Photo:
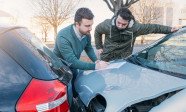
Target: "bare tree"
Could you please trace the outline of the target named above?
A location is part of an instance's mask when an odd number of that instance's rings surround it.
[[[44,32],[44,41],[46,42],[47,41],[48,33],[48,32],[50,28],[50,24],[46,23],[42,23],[41,25],[42,29],[42,35]]]
[[[48,32],[51,28],[51,25],[44,19],[46,18],[36,18],[35,22],[38,26],[39,25],[40,28],[42,32],[42,38],[46,43],[47,40]],[[43,39],[43,35],[44,33],[44,37]]]
[[[161,21],[163,14],[163,7],[159,7],[161,6],[161,2],[158,0],[140,0],[139,2],[131,6],[130,9],[133,14],[134,15],[136,20],[142,23],[160,23],[161,25],[162,19]],[[142,35],[141,44],[143,44],[145,40],[145,39],[144,35],[143,37]]]
[[[39,13],[36,13],[36,16],[39,17],[43,18],[45,20],[53,27],[54,31],[54,41],[55,39],[57,34],[57,30],[58,26],[62,24],[63,22],[71,17],[73,12],[75,8],[78,4],[81,1],[79,0],[32,0],[33,7],[37,10],[34,11]]]
[[[139,1],[140,0],[104,0],[102,1],[106,2],[107,5],[110,10],[115,14],[116,14],[116,13],[119,9],[123,7],[128,8],[133,4]]]

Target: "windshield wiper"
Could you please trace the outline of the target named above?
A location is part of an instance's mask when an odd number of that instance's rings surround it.
[[[149,68],[148,66],[147,66],[143,63],[137,59],[137,55],[133,55],[126,60],[135,64],[140,65],[144,67]]]

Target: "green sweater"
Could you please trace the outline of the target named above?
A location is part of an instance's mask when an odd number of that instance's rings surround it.
[[[71,63],[72,63],[72,65],[71,67],[75,69],[90,70],[94,70],[95,68],[95,63],[90,63],[84,62],[79,60],[82,52],[84,49],[90,59],[94,62],[98,59],[97,58],[92,47],[91,42],[91,37],[92,36],[88,35],[80,41],[77,37],[75,33],[73,28],[73,24],[69,26],[68,26],[60,31],[59,32],[57,35],[55,45],[55,47],[53,51],[57,56]]]

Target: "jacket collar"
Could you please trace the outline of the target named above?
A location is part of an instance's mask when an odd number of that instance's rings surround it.
[[[132,20],[130,20],[128,27],[129,28],[130,28],[135,24],[133,23],[135,22],[133,18]],[[114,26],[116,26],[115,19],[116,21],[116,17],[112,18],[112,19],[111,23],[112,21],[112,26],[116,27]]]

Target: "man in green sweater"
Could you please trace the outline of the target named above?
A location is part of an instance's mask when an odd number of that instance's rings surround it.
[[[93,14],[88,8],[81,8],[76,11],[75,17],[74,19],[75,23],[66,27],[58,32],[56,39],[55,47],[53,51],[57,56],[65,60],[70,63],[72,63],[71,68],[73,74],[73,78],[71,82],[68,86],[68,96],[69,102],[72,102],[72,93],[74,98],[75,98],[78,96],[75,90],[74,85],[75,80],[78,74],[78,70],[77,69],[85,70],[89,70],[102,69],[108,66],[108,62],[100,61],[97,58],[95,54],[91,44],[91,40],[90,31],[92,30],[93,20],[94,15]],[[84,49],[88,56],[94,63],[90,63],[82,61],[79,60],[82,52]],[[73,105],[72,108],[74,108]]]
[[[56,39],[55,47],[53,51],[57,56],[71,63],[72,63],[72,67],[73,69],[90,70],[100,69],[104,68],[109,64],[106,62],[102,61],[98,61],[91,44],[91,40],[90,31],[92,30],[93,20],[94,15],[93,14],[88,8],[81,8],[77,10],[74,20],[75,22],[74,24],[70,25],[63,29],[58,32]],[[96,63],[90,63],[82,61],[79,60],[82,52],[84,49],[90,59]]]
[[[108,19],[101,23],[96,26],[95,33],[95,41],[96,47],[98,51],[98,56],[99,54],[101,55],[101,59],[105,61],[111,61],[117,59],[121,59],[126,57],[132,54],[133,49],[135,40],[137,36],[144,35],[152,33],[161,33],[166,34],[177,31],[179,29],[178,28],[166,26],[155,24],[142,24],[136,21],[135,20],[132,14],[129,9],[125,8],[121,8],[117,13],[116,16],[111,19]],[[105,41],[103,46],[102,39],[102,35],[105,34]]]

